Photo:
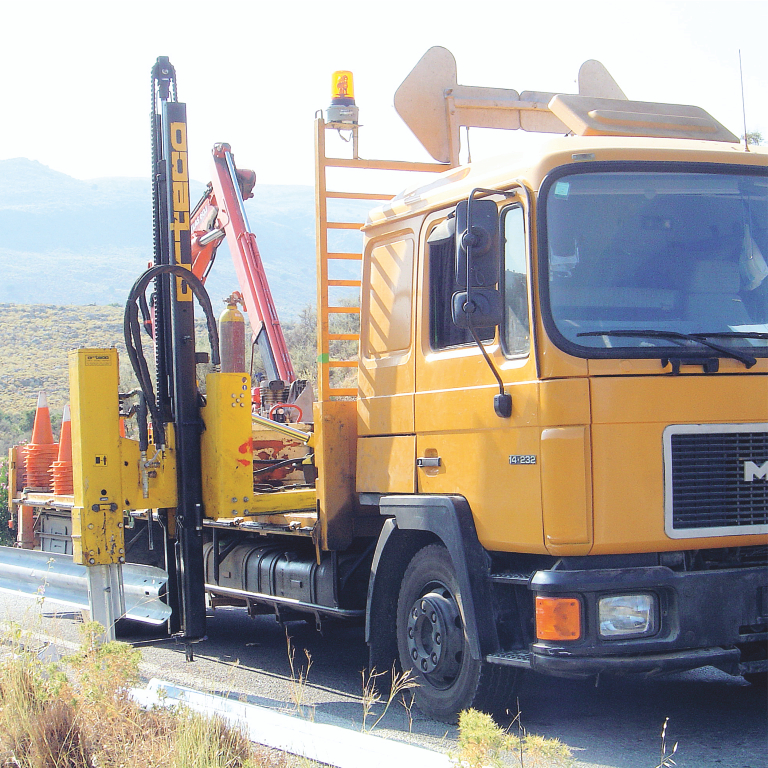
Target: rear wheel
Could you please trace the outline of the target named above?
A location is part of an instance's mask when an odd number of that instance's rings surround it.
[[[412,678],[418,686],[415,690],[415,703],[428,716],[448,722],[456,722],[459,711],[472,707],[488,712],[500,709],[510,700],[516,680],[517,670],[473,659],[470,652],[466,628],[459,606],[459,589],[450,555],[442,544],[432,544],[418,551],[411,561],[402,580],[397,609],[397,631],[398,649],[403,671],[411,670]]]

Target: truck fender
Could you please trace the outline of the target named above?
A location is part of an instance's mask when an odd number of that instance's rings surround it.
[[[478,539],[469,505],[462,496],[386,496],[380,500],[380,513],[389,517],[381,531],[371,567],[366,614],[366,641],[371,649],[371,663],[379,667],[397,657],[395,631],[390,632],[391,638],[378,638],[376,627],[394,629],[397,603],[402,577],[413,555],[424,546],[435,541],[442,542],[452,559],[460,589],[459,600],[472,657],[479,660],[498,649],[499,641],[493,614],[490,579],[490,558]]]

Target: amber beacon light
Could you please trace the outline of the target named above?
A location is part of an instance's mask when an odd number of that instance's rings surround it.
[[[345,70],[333,72],[332,79],[332,96],[331,103],[326,112],[328,123],[358,125],[358,108],[355,104],[354,97],[354,85],[352,72]]]

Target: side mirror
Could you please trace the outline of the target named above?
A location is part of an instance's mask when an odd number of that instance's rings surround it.
[[[471,198],[461,202],[456,207],[456,283],[467,290],[454,293],[452,303],[452,316],[455,326],[485,328],[498,326],[502,321],[503,311],[501,296],[496,286],[499,280],[500,268],[499,229],[498,209],[495,201]]]
[[[500,266],[499,241],[499,222],[497,205],[493,200],[474,199],[470,201],[461,201],[456,207],[456,283],[463,287],[493,287],[498,283]]]
[[[483,329],[495,327],[501,324],[503,315],[503,309],[500,292],[494,288],[474,288],[470,293],[466,291],[454,293],[452,299],[452,318],[455,325],[461,328],[467,328],[470,324],[477,329]]]

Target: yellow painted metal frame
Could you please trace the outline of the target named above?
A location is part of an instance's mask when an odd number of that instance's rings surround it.
[[[353,536],[353,521],[357,507],[356,484],[356,455],[357,435],[356,402],[348,400],[316,403],[314,410],[316,433],[315,461],[317,469],[316,492],[320,526],[320,543],[323,550],[343,549],[351,544]]]
[[[288,489],[270,493],[257,493],[249,504],[248,516],[259,516],[282,515],[289,512],[310,510],[314,511],[316,504],[316,493],[314,489],[303,489]]]
[[[201,451],[204,517],[215,519],[247,515],[253,512],[253,448],[251,418],[250,376],[243,373],[211,373],[206,376],[206,406],[201,410],[205,428],[201,437]]]
[[[143,509],[174,508],[177,503],[175,440],[175,432],[173,423],[167,423],[165,427],[166,446],[162,451],[150,442],[146,460],[149,465],[146,469],[146,490],[143,485],[141,464],[142,460],[138,441],[126,438],[120,438],[120,447],[122,462],[122,487],[124,509]]]
[[[125,560],[122,481],[123,462],[120,449],[118,387],[119,373],[117,349],[76,349],[69,354],[74,500],[72,515],[73,560],[85,565],[105,565],[121,563]]]

